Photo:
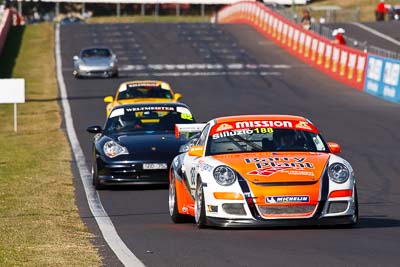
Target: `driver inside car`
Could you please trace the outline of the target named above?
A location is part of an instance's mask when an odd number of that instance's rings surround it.
[[[298,147],[296,143],[296,134],[294,130],[276,130],[274,133],[274,137],[275,149],[278,150],[289,150],[294,149]]]
[[[123,116],[119,116],[117,122],[118,120],[118,124],[116,128],[116,129],[120,130],[121,129],[126,129],[131,128],[136,129],[144,127],[142,126],[140,118],[134,118],[130,115],[121,115]]]

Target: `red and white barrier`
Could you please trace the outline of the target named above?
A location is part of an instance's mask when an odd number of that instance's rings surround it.
[[[299,58],[323,72],[340,81],[346,84],[361,90],[363,89],[366,69],[367,53],[341,45],[333,44],[331,40],[304,29],[300,26],[280,15],[258,2],[243,1],[226,7],[219,11],[214,21],[221,23],[245,23],[255,28],[263,35]]]
[[[0,22],[0,56],[1,54],[3,49],[6,41],[8,32],[12,24],[12,14],[10,10],[8,9],[5,10]]]

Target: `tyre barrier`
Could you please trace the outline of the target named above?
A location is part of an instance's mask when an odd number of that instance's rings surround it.
[[[400,61],[381,58],[356,49],[334,43],[329,39],[319,35],[309,30],[304,29],[299,25],[289,20],[258,2],[242,1],[225,7],[218,12],[212,19],[213,22],[222,23],[241,23],[250,25],[267,38],[272,40],[278,45],[310,65],[324,73],[341,82],[352,87],[391,101],[400,102],[399,76],[398,71],[396,80],[396,73],[400,68]],[[379,81],[377,79],[379,66],[383,66],[380,72]]]

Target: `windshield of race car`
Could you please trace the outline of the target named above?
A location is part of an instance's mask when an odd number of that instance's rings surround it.
[[[110,115],[106,123],[104,131],[109,132],[114,132],[127,131],[131,132],[148,131],[175,131],[175,124],[181,124],[194,123],[195,121],[190,111],[186,107],[180,106],[136,106],[134,107],[120,107],[113,110]]]
[[[82,58],[86,58],[103,57],[111,57],[111,53],[108,49],[102,48],[93,48],[91,49],[86,49],[82,51],[81,56]]]
[[[161,85],[155,84],[142,84],[144,85],[136,84],[129,84],[125,87],[127,88],[122,88],[119,92],[117,99],[119,100],[135,98],[158,98],[173,99],[173,96],[171,90],[167,89],[161,87]]]
[[[304,126],[301,130],[294,127],[242,127],[236,128],[231,126],[235,124],[217,124],[211,129],[207,148],[210,155],[246,152],[274,152],[281,151],[328,152],[327,146],[316,130],[314,132],[311,127],[307,129],[308,125]]]

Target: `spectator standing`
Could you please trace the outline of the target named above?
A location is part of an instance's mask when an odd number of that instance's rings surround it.
[[[388,19],[391,20],[395,20],[396,11],[394,6],[392,5],[391,5],[388,10]]]
[[[309,30],[311,29],[311,17],[310,13],[308,9],[303,9],[301,21],[300,23],[304,29]]]
[[[385,7],[385,0],[380,0],[376,7],[375,13],[376,17],[376,21],[384,21],[385,19],[386,8]]]
[[[341,45],[346,45],[346,41],[344,37],[345,30],[342,28],[337,28],[339,29],[336,29],[332,32],[332,36],[333,35],[335,39],[334,38],[333,43]]]

